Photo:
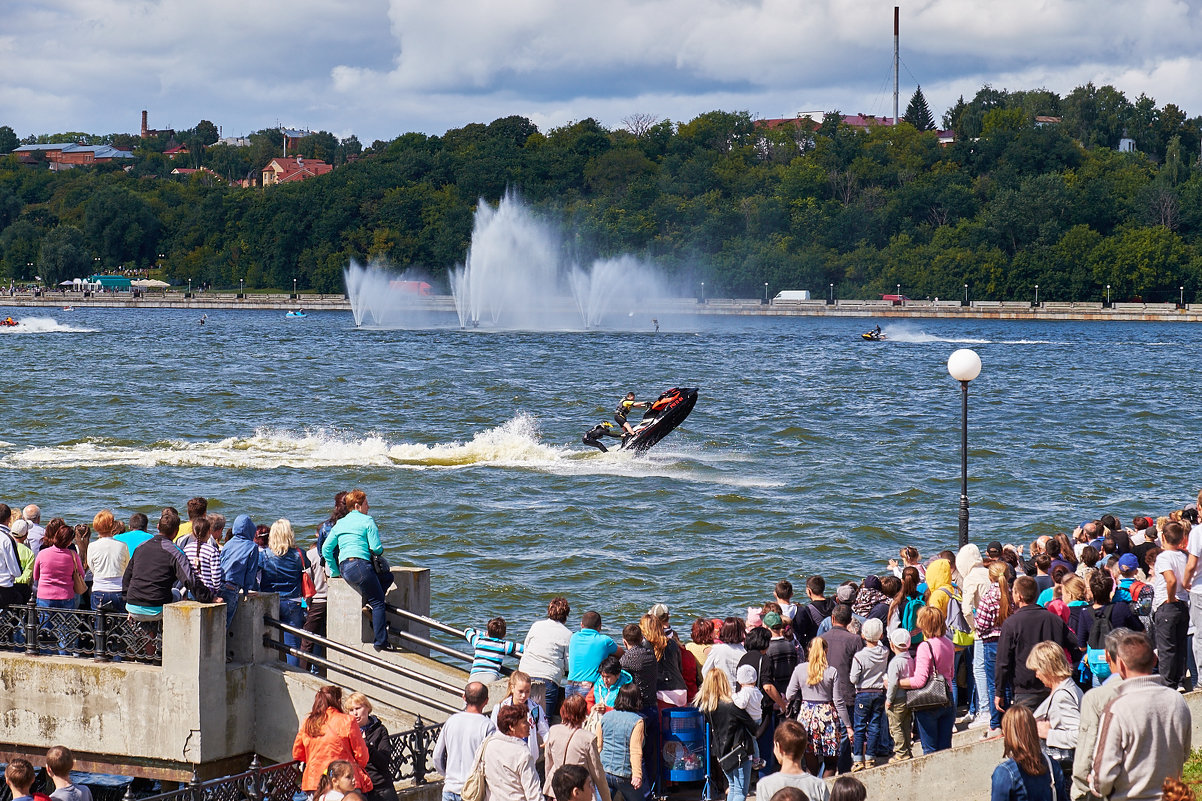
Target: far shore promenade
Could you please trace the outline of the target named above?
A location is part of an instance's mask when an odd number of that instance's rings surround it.
[[[639,313],[643,315],[703,315],[912,319],[988,319],[1090,321],[1202,322],[1202,304],[1072,302],[972,301],[966,305],[959,301],[910,300],[900,304],[876,299],[847,299],[798,301],[716,298],[666,298],[648,301]],[[344,294],[250,294],[243,296],[230,292],[166,292],[143,292],[138,298],[126,293],[111,293],[45,292],[38,296],[26,292],[0,298],[0,307],[49,309],[76,308],[159,308],[197,310],[262,310],[351,311],[351,302]],[[397,307],[415,311],[455,313],[454,301],[450,295],[430,295],[397,301]]]

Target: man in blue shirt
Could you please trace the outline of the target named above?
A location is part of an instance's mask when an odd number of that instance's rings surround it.
[[[114,539],[125,544],[131,556],[137,547],[153,538],[153,534],[147,530],[149,521],[147,515],[139,512],[131,515],[129,522],[129,530],[115,536]]]
[[[573,694],[587,696],[591,691],[594,683],[599,679],[601,661],[612,653],[621,656],[622,652],[611,638],[600,633],[602,622],[600,614],[595,611],[588,611],[582,617],[580,630],[572,635],[569,641],[568,658],[568,675],[564,689],[565,697]]]

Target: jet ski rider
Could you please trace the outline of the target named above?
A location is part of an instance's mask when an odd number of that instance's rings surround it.
[[[602,437],[606,436],[621,439],[622,435],[614,424],[607,421],[603,421],[585,433],[582,439],[583,443],[597,448],[603,452],[608,452],[607,448],[601,441]]]
[[[635,401],[635,392],[628,392],[623,400],[621,400],[614,414],[614,420],[619,424],[626,435],[631,436],[635,433],[631,425],[627,422],[627,417],[631,409],[636,408],[647,408],[650,404],[647,402],[641,402]]]

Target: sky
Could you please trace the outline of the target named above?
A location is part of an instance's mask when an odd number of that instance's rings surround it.
[[[816,111],[892,115],[892,0],[355,0],[333,3],[321,0],[8,0],[0,17],[0,125],[9,124],[19,135],[75,131],[99,134],[139,131],[141,109],[148,110],[150,127],[186,129],[207,118],[230,137],[280,125],[356,135],[365,145],[413,131],[432,134],[509,115],[528,116],[542,131],[590,117],[613,129],[635,114],[682,122],[710,110],[747,111],[759,119]],[[901,108],[920,83],[936,120],[961,94],[969,99],[985,83],[1010,90],[1044,88],[1063,94],[1086,82],[1115,85],[1132,100],[1144,92],[1161,106],[1172,101],[1193,117],[1202,113],[1202,0],[904,0],[901,5]]]

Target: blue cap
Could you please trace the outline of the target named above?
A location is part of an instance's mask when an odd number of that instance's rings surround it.
[[[1138,559],[1136,555],[1132,553],[1127,553],[1120,556],[1118,562],[1119,567],[1123,572],[1137,569],[1139,565]]]

